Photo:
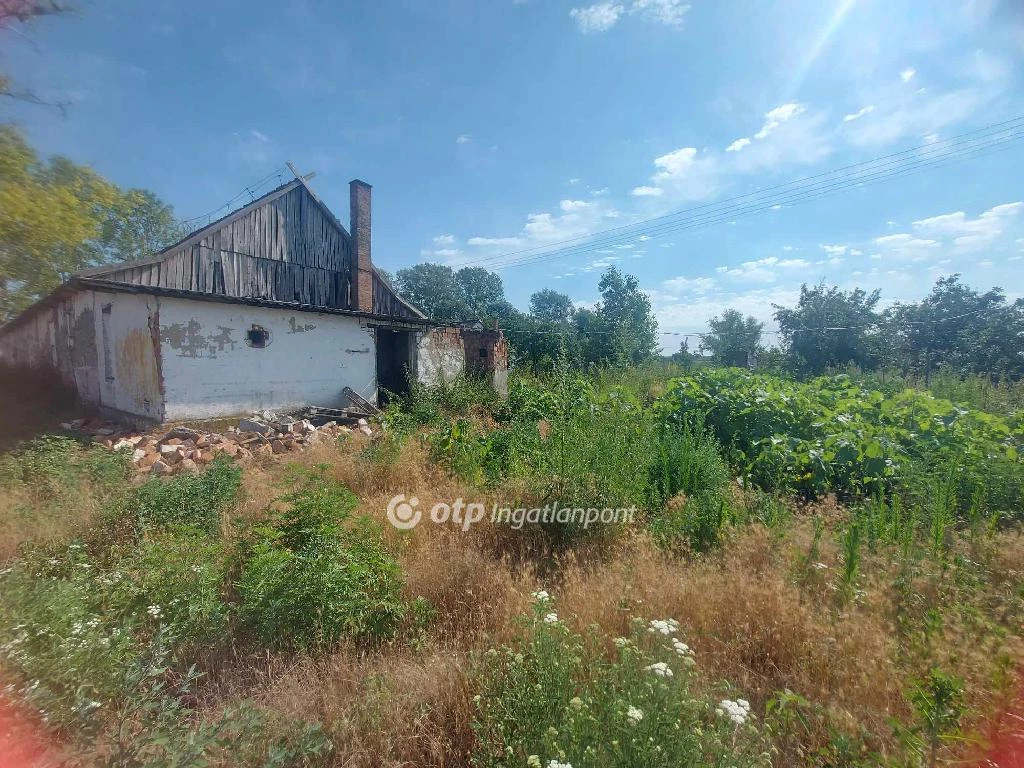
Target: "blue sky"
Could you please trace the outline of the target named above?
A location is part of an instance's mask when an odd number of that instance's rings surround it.
[[[20,123],[38,149],[89,164],[119,184],[152,188],[184,217],[204,215],[291,159],[302,171],[317,171],[313,186],[345,222],[348,180],[358,176],[374,185],[374,261],[390,271],[422,260],[499,265],[505,255],[738,195],[950,137],[1024,114],[1024,6],[1014,0],[918,0],[690,0],[381,0],[377,2],[116,2],[81,0],[79,13],[0,35],[0,67],[42,97],[70,102],[65,118],[46,108],[2,103],[0,118]],[[793,303],[803,281],[882,289],[885,302],[922,297],[939,275],[960,271],[974,287],[1002,286],[1012,298],[1024,294],[1024,145],[1009,150],[717,224],[501,269],[508,296],[523,308],[533,290],[555,287],[583,304],[595,301],[600,271],[612,262],[638,277],[653,301],[663,331],[699,331],[724,308],[736,307],[773,325],[771,303]]]

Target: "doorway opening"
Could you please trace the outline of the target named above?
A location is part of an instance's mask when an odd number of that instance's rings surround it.
[[[376,345],[376,359],[378,394],[378,405],[382,407],[387,406],[390,396],[407,394],[409,390],[409,377],[412,367],[413,334],[409,331],[391,330],[377,327],[375,331]]]

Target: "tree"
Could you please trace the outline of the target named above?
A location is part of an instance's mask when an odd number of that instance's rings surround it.
[[[877,364],[877,326],[879,319],[875,309],[880,297],[879,289],[869,293],[858,288],[846,293],[835,286],[827,287],[823,284],[809,288],[805,283],[801,288],[797,307],[791,309],[775,305],[775,318],[779,325],[782,339],[791,358],[791,364],[801,373],[818,375],[829,368],[851,364],[870,369]]]
[[[751,316],[745,318],[738,310],[726,309],[720,318],[716,316],[709,320],[710,333],[704,335],[700,344],[700,351],[710,353],[715,362],[722,365],[746,367],[752,356],[760,352],[763,324]]]
[[[574,309],[573,304],[568,295],[546,288],[532,294],[530,301],[530,314],[537,319],[553,323],[568,323],[572,317]]]
[[[455,274],[461,304],[464,308],[464,320],[479,320],[496,316],[506,310],[503,283],[500,276],[481,267],[464,267]]]
[[[0,321],[5,321],[58,286],[68,275],[85,268],[125,258],[147,255],[175,238],[179,232],[171,208],[146,191],[135,190],[125,193],[90,169],[60,157],[42,162],[17,130],[9,126],[0,126],[0,301]]]
[[[907,372],[923,376],[927,380],[934,370],[947,370],[958,376],[981,374],[1019,378],[1024,376],[1024,300],[1008,304],[1001,288],[996,287],[984,293],[977,292],[960,282],[960,274],[939,278],[928,297],[918,303],[896,304],[885,313],[886,325],[892,330],[888,336],[892,341],[889,363]]]
[[[586,310],[577,311],[573,321],[580,336],[584,360],[590,362],[620,364],[638,364],[650,359],[657,349],[657,322],[653,315],[649,298],[640,288],[635,276],[623,274],[613,265],[602,276],[598,286],[603,298],[592,313]]]
[[[441,320],[462,320],[465,309],[459,299],[459,290],[454,271],[446,265],[427,263],[423,263],[398,270],[395,277],[395,288],[406,298],[430,318]]]

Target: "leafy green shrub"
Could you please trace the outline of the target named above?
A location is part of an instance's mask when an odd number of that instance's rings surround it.
[[[483,378],[465,375],[460,375],[449,381],[443,381],[434,385],[426,385],[414,380],[410,381],[409,392],[395,403],[397,407],[389,408],[388,415],[391,423],[404,428],[442,423],[451,417],[468,415],[475,406],[490,410],[498,401],[498,395],[490,383]]]
[[[291,505],[287,511],[257,527],[245,549],[237,588],[242,600],[238,611],[243,622],[265,645],[276,647],[324,647],[346,638],[367,641],[393,636],[405,613],[401,595],[402,578],[396,561],[386,548],[379,529],[372,519],[351,516],[357,500],[346,488],[319,479],[283,499]]]
[[[633,638],[617,638],[610,658],[600,637],[594,633],[584,636],[573,632],[558,618],[549,599],[538,599],[524,639],[513,646],[489,650],[478,660],[477,679],[480,688],[473,723],[477,737],[472,764],[485,768],[504,766],[572,766],[576,768],[658,766],[769,766],[766,744],[745,701],[724,699],[716,703],[692,692],[690,682],[696,662],[690,649],[675,636],[679,625],[670,620],[635,622]]]
[[[226,559],[223,544],[191,528],[172,532],[157,532],[147,535],[129,551],[120,552],[114,568],[97,577],[101,583],[109,586],[109,611],[134,616],[148,616],[174,638],[178,644],[188,643],[192,648],[217,645],[224,640],[229,610],[223,599]]]
[[[679,496],[664,509],[653,513],[648,526],[654,541],[661,547],[672,551],[707,552],[721,544],[725,529],[732,519],[732,510],[726,497],[719,492],[704,491],[695,496],[689,497]]]
[[[714,431],[734,466],[766,490],[790,488],[811,496],[830,491],[852,495],[867,495],[896,486],[913,463],[934,467],[956,461],[968,478],[997,477],[991,498],[1000,509],[1018,509],[1024,498],[1020,451],[1024,444],[1024,429],[1016,416],[1005,418],[957,406],[921,391],[905,390],[889,394],[868,390],[845,374],[801,383],[737,369],[713,369],[671,381],[668,392],[654,404],[655,412],[661,422],[671,424],[704,422]]]
[[[221,511],[234,501],[237,496],[241,480],[241,469],[225,456],[218,456],[205,471],[195,474],[181,474],[167,480],[152,479],[138,488],[130,505],[141,528],[164,528],[176,526],[192,527],[212,534],[219,528]]]

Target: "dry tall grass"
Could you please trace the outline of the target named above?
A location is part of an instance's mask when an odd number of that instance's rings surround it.
[[[360,499],[358,511],[380,521],[397,552],[408,598],[425,597],[437,617],[417,640],[404,639],[370,652],[344,648],[325,656],[233,653],[216,659],[200,691],[204,709],[213,716],[226,704],[250,697],[277,716],[283,729],[294,718],[321,723],[336,745],[329,761],[336,766],[464,766],[472,744],[472,666],[482,651],[511,639],[518,630],[515,618],[527,610],[530,590],[542,586],[556,597],[559,616],[580,629],[596,625],[609,639],[626,633],[632,617],[678,619],[681,637],[696,650],[700,684],[712,691],[724,681],[744,693],[763,717],[766,704],[781,691],[793,691],[812,703],[801,729],[778,738],[779,765],[804,760],[840,733],[857,736],[884,755],[895,747],[889,718],[911,718],[906,692],[921,668],[915,655],[925,641],[946,669],[967,680],[971,703],[983,716],[999,708],[999,673],[1013,679],[1007,659],[1021,658],[1020,617],[1010,615],[1024,565],[1024,538],[1004,533],[985,545],[964,544],[960,556],[970,558],[984,588],[961,581],[957,569],[919,564],[906,573],[891,551],[866,552],[858,597],[844,600],[836,586],[842,563],[830,528],[816,555],[824,567],[799,570],[812,538],[811,512],[833,522],[844,514],[833,504],[800,513],[783,534],[752,526],[736,533],[713,555],[690,558],[665,557],[641,531],[624,536],[615,544],[559,552],[539,545],[539,534],[484,523],[467,532],[425,522],[411,532],[396,532],[385,523],[386,502],[396,493],[417,494],[423,508],[458,497],[491,502],[515,489],[479,491],[442,472],[414,438],[382,459],[360,435],[277,461],[248,464],[235,517],[255,518],[308,472],[322,472],[349,487]],[[60,520],[33,519],[18,524],[18,498],[0,499],[0,558],[26,536],[63,536],[95,513],[96,501],[86,493]],[[945,624],[928,639],[906,634],[907,618],[919,619],[929,607],[952,602],[963,608],[947,612]]]

